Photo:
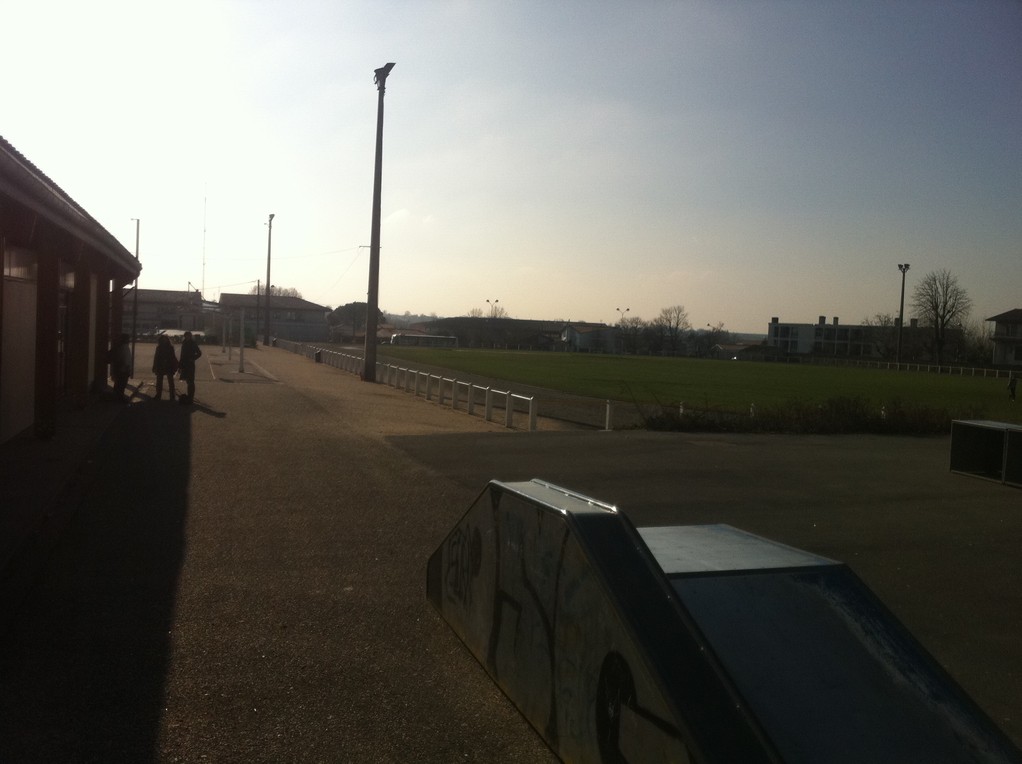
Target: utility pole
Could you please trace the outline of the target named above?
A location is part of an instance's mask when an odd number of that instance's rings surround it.
[[[266,279],[267,283],[265,313],[264,322],[264,346],[269,346],[270,342],[270,302],[271,282],[270,278],[271,266],[272,232],[272,222],[275,216],[272,212],[268,218],[267,268]]]
[[[138,276],[136,276],[134,290],[132,321],[131,358],[131,372],[130,376],[134,379],[135,365],[135,357],[137,330],[138,296]],[[133,218],[132,220],[136,223],[136,234],[135,251],[136,261],[139,262],[139,241],[140,219]]]

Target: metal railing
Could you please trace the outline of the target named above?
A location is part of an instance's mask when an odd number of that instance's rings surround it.
[[[454,410],[464,409],[469,416],[476,415],[478,405],[482,405],[482,417],[487,421],[494,421],[495,413],[503,412],[503,424],[510,429],[515,426],[516,414],[527,416],[527,429],[534,432],[537,428],[537,402],[535,397],[478,385],[471,382],[377,361],[376,366],[376,379],[383,383]],[[276,346],[346,372],[361,375],[364,362],[363,356],[296,342],[277,339]]]

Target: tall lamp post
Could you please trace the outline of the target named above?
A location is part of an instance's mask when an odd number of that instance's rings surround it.
[[[267,269],[266,277],[267,287],[265,295],[264,338],[264,346],[269,346],[270,342],[270,295],[271,291],[270,284],[272,237],[272,222],[275,216],[272,212],[268,217]]]
[[[618,327],[622,329],[622,324],[626,313],[630,311],[630,308],[626,307],[623,311],[619,307],[615,309],[619,315]],[[623,340],[621,345],[622,349],[623,353],[626,349],[624,341]]]
[[[375,71],[374,81],[378,88],[378,108],[372,220],[366,323],[362,380],[370,382],[376,382],[376,363],[378,312],[379,267],[381,197],[383,136],[385,83],[388,76],[395,64],[389,63]]]
[[[902,336],[904,320],[904,305],[905,283],[906,274],[910,267],[908,263],[903,264],[898,264],[898,268],[902,275],[901,292],[899,314],[899,320],[896,357],[896,363],[900,366],[902,354]]]
[[[489,317],[493,319],[496,315],[498,309],[499,299],[491,300],[487,299],[486,301],[489,306]]]

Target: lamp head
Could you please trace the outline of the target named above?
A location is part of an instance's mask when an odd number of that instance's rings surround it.
[[[269,220],[271,223],[275,216],[276,215],[272,213],[270,214],[269,215]]]
[[[387,63],[386,65],[375,70],[374,83],[381,87],[383,86],[387,77],[392,69],[395,65],[395,63]]]

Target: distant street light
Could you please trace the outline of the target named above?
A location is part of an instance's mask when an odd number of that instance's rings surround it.
[[[267,284],[264,323],[264,346],[269,346],[270,342],[270,295],[272,290],[270,277],[271,273],[272,228],[272,222],[275,216],[272,212],[268,217],[267,267],[266,280]]]
[[[902,275],[900,304],[896,359],[896,363],[900,365],[902,356],[902,336],[904,320],[904,304],[905,282],[906,274],[910,267],[906,262],[905,264],[898,264],[898,268]]]
[[[364,351],[364,363],[362,377],[364,381],[376,382],[376,370],[378,311],[380,228],[384,107],[385,84],[388,76],[395,64],[389,63],[375,71],[374,81],[378,88],[378,108],[374,186],[372,209],[372,219],[366,329]]]
[[[616,308],[616,310],[619,314],[619,324],[623,321],[626,313],[631,309],[626,307],[623,311],[619,308]]]
[[[488,298],[486,301],[490,308],[490,318],[495,318],[498,308],[499,299],[496,299],[491,302]]]

